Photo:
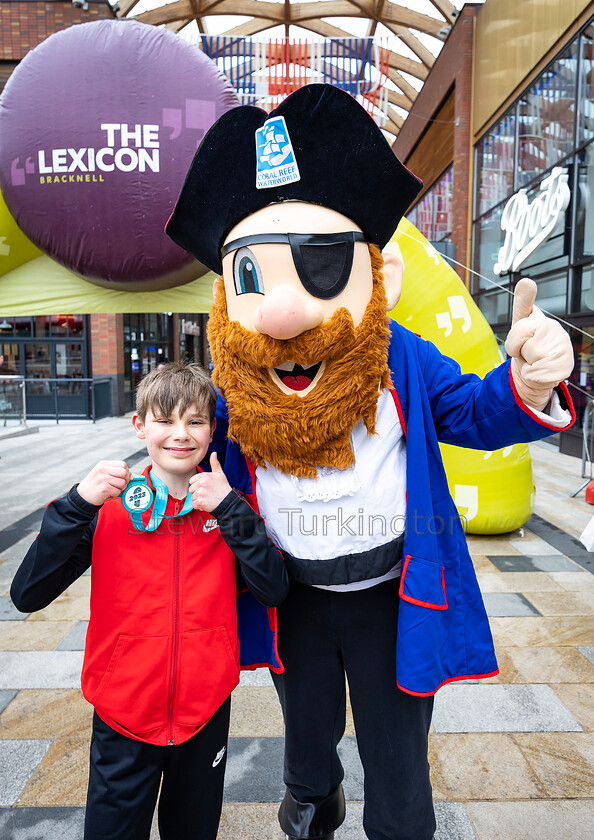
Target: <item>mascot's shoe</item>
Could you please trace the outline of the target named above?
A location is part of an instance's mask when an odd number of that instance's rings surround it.
[[[330,795],[323,799],[315,802],[302,802],[296,799],[287,788],[278,816],[281,828],[290,840],[334,840],[334,832],[344,821],[346,812],[344,794],[340,784]]]
[[[331,833],[323,836],[324,837],[317,838],[317,840],[334,840],[335,836],[334,832]],[[291,838],[287,835],[286,834],[287,840],[296,840],[296,838]]]

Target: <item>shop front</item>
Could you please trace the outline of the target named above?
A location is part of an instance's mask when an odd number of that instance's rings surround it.
[[[538,285],[537,305],[566,322],[575,348],[576,366],[568,384],[578,413],[575,428],[560,435],[560,451],[581,456],[584,408],[594,396],[594,27],[592,21],[573,38],[482,138],[475,149],[475,186],[473,224],[473,296],[502,344],[511,324],[511,307],[515,283],[524,275],[533,278]]]
[[[88,375],[89,368],[87,339],[89,333],[88,316],[68,314],[67,315],[4,317],[0,320],[0,377],[20,376],[25,380],[27,413],[29,417],[91,417],[92,409]]]

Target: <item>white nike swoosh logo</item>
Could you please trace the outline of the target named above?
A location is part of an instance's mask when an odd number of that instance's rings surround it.
[[[213,768],[217,766],[221,761],[225,753],[226,749],[224,746],[219,752],[215,758],[212,764]]]

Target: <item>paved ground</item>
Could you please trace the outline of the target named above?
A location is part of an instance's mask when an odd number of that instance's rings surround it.
[[[431,742],[432,779],[439,824],[437,840],[590,840],[594,835],[594,577],[589,570],[592,556],[576,541],[594,508],[569,495],[581,485],[580,461],[560,454],[545,443],[531,446],[536,484],[536,514],[525,529],[497,537],[469,537],[469,544],[492,625],[501,672],[495,680],[450,684],[438,693]],[[10,581],[39,524],[44,504],[80,478],[101,457],[126,458],[140,469],[145,457],[129,426],[129,418],[109,418],[96,423],[42,424],[36,434],[0,439],[0,825],[1,840],[79,840],[87,778],[87,758],[91,713],[78,688],[88,610],[89,576],[83,576],[56,603],[33,615],[18,614],[8,596]],[[234,693],[225,806],[219,840],[282,840],[275,816],[282,790],[282,721],[275,693],[267,673],[248,674]],[[349,801],[347,823],[336,833],[336,840],[365,840],[361,826],[362,776],[351,719],[341,749],[347,774],[344,787]]]

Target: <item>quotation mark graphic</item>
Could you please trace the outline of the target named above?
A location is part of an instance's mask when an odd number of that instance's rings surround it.
[[[186,99],[184,109],[178,108],[162,108],[162,127],[171,129],[170,140],[175,140],[180,136],[183,128],[205,132],[215,122],[216,116],[215,101]]]
[[[451,335],[453,329],[452,320],[462,319],[461,329],[464,334],[471,328],[472,322],[470,313],[465,298],[461,295],[447,297],[450,312],[436,313],[436,320],[438,328],[445,330],[444,337]]]
[[[24,166],[19,166],[20,158],[14,159],[11,164],[11,182],[13,186],[23,186],[26,182],[26,175],[33,174],[35,171],[35,167],[31,157],[27,157]]]

